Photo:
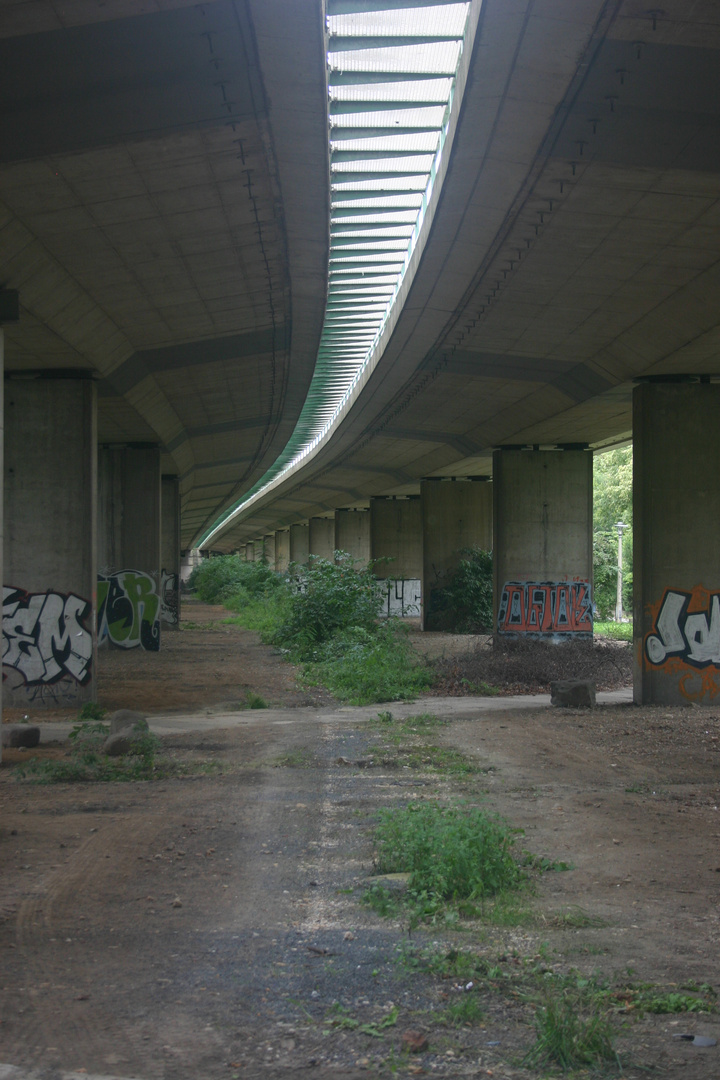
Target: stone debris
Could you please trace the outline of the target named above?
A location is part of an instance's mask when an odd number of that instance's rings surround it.
[[[110,729],[110,733],[114,734],[128,730],[135,730],[145,732],[149,730],[149,726],[145,714],[138,711],[127,709],[119,709],[112,713],[109,719]]]
[[[401,1046],[403,1050],[409,1053],[421,1053],[427,1050],[429,1046],[428,1039],[426,1033],[418,1029],[408,1029],[402,1033],[401,1040]]]
[[[551,702],[552,706],[569,707],[592,707],[596,706],[595,685],[591,680],[574,679],[576,680],[560,680],[551,682]]]
[[[2,726],[2,746],[8,748],[23,748],[27,749],[37,747],[40,741],[40,730],[39,726],[24,724],[11,724]]]

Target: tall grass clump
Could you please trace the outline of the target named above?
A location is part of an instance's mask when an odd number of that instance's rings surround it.
[[[602,994],[564,987],[548,988],[535,1012],[535,1026],[536,1042],[523,1059],[523,1065],[534,1067],[552,1064],[565,1071],[612,1062],[617,1066],[621,1065],[614,1045],[614,1035],[608,1007]]]
[[[409,804],[406,808],[381,810],[375,836],[377,872],[382,873],[409,873],[408,896],[415,899],[426,898],[447,902],[482,900],[519,887],[524,876],[512,850],[517,832],[500,818],[489,814],[477,807],[462,805],[445,806],[429,802]]]

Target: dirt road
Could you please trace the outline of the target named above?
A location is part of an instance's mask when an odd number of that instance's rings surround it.
[[[383,735],[363,711],[312,710],[243,713],[238,725],[214,729],[203,712],[203,729],[163,735],[166,754],[201,772],[156,783],[38,786],[14,780],[12,760],[0,770],[0,947],[3,957],[0,997],[0,1061],[17,1069],[8,1078],[94,1076],[164,1080],[260,1077],[404,1075],[538,1077],[517,1063],[533,1040],[531,1011],[522,999],[527,971],[599,973],[665,989],[720,983],[720,719],[709,709],[661,710],[614,706],[587,712],[534,708],[480,710],[465,698],[454,719],[437,731],[441,746],[459,749],[487,771],[466,775],[389,763],[377,749]],[[436,926],[409,931],[405,921],[383,920],[360,902],[373,868],[372,825],[376,808],[453,795],[486,802],[525,832],[522,847],[575,869],[543,874],[519,921],[503,926],[475,923],[465,931]],[[672,1038],[681,1033],[720,1037],[718,1013],[623,1016],[619,1047],[632,1055],[621,1075],[715,1079],[720,1073],[720,1051]],[[426,957],[452,947],[472,950],[497,972],[475,988],[484,1018],[471,1026],[450,1026],[446,1009],[463,994],[462,982],[427,968]],[[420,1028],[428,1037],[428,1049],[412,1055],[402,1053],[402,1032]],[[167,658],[160,678],[175,687],[183,676]],[[415,705],[419,713],[440,707],[436,698]],[[230,662],[242,668],[241,649]],[[305,693],[289,682],[288,695]]]

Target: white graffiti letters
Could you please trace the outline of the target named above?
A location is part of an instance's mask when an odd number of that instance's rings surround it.
[[[645,648],[648,661],[653,665],[661,665],[670,656],[679,658],[697,667],[702,667],[712,664],[720,664],[720,593],[711,594],[709,612],[695,612],[688,614],[688,608],[692,594],[671,590],[666,590],[653,631],[647,638]]]
[[[3,591],[3,647],[2,664],[20,671],[27,685],[50,684],[68,675],[80,683],[88,682],[91,674],[92,658],[92,634],[83,623],[91,613],[90,602],[72,594],[66,596],[55,592],[31,594],[13,587],[5,587]]]

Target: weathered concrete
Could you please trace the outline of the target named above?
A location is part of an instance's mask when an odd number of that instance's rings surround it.
[[[98,456],[98,563],[101,572],[126,568],[157,576],[161,565],[161,490],[160,451],[158,447],[126,448],[120,450],[101,446]]]
[[[278,530],[275,534],[275,570],[279,573],[285,573],[288,569],[290,558],[290,534],[289,530]]]
[[[335,512],[335,550],[346,552],[351,555],[357,567],[361,568],[366,566],[370,558],[370,513],[366,510],[358,510],[340,509]]]
[[[565,637],[592,637],[592,453],[581,450],[539,450],[502,449],[495,451],[493,461],[494,513],[494,611],[496,632],[501,635],[561,635]]]
[[[309,521],[309,554],[323,559],[332,560],[334,556],[335,544],[335,523],[334,518],[312,517]]]
[[[643,383],[634,390],[634,493],[633,576],[635,655],[634,697],[638,704],[684,704],[691,702],[716,705],[720,682],[720,482],[717,471],[720,454],[720,384],[685,383]]]
[[[275,537],[274,532],[270,534],[266,534],[263,539],[263,557],[269,567],[274,569],[275,563]]]
[[[421,579],[423,571],[423,541],[421,503],[419,497],[399,498],[378,498],[370,499],[370,556],[372,560],[390,560],[373,566],[375,575],[383,579]]]
[[[422,596],[423,600],[423,629],[442,629],[436,622],[434,613],[440,598],[433,595],[447,586],[462,557],[462,549],[473,547],[488,549],[492,546],[492,484],[480,481],[460,480],[424,480],[421,485],[421,501],[423,552]]]
[[[4,601],[4,629],[5,641],[3,697],[6,704],[56,707],[77,704],[95,698],[95,651],[93,602],[96,592],[96,517],[97,491],[96,388],[90,379],[83,378],[9,379],[6,388],[5,488],[4,493],[5,535],[4,539],[5,587],[18,590]]]
[[[308,560],[309,552],[309,528],[307,524],[295,524],[290,527],[289,532],[289,562],[301,565],[306,565]]]
[[[163,629],[178,630],[180,619],[180,506],[179,478],[174,475],[162,475],[161,482],[161,603],[161,624]]]

